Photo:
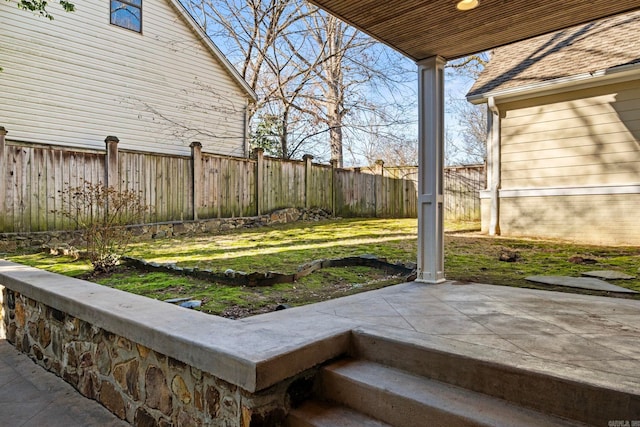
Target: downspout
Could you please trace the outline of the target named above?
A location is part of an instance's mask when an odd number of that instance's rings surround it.
[[[490,114],[488,115],[489,121],[488,161],[487,163],[488,167],[490,199],[490,220],[488,233],[492,236],[496,235],[500,235],[500,228],[499,224],[500,216],[500,207],[499,192],[501,184],[501,171],[500,156],[501,132],[500,113],[494,97],[488,97],[488,106]]]

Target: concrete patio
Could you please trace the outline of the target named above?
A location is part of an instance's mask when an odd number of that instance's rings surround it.
[[[611,421],[639,422],[640,418],[640,301],[486,285],[449,282],[436,285],[413,282],[312,305],[252,317],[225,324],[235,331],[242,330],[244,338],[260,335],[271,343],[244,341],[244,353],[254,345],[258,354],[269,349],[269,367],[278,371],[301,358],[299,350],[304,342],[315,344],[308,347],[335,346],[338,334],[349,331],[364,340],[373,339],[399,342],[418,352],[426,350],[502,367],[529,371],[533,377],[550,378],[577,384],[585,384],[597,392],[592,398],[610,400],[618,393],[635,396],[625,403],[630,411],[619,418],[612,416]],[[29,369],[24,369],[25,363],[6,348],[7,344],[3,342],[0,369],[0,406],[3,414],[15,413],[16,418],[9,422],[4,417],[3,426],[32,425],[34,417],[58,414],[84,414],[77,425],[118,425],[119,419],[111,417],[111,424],[105,424],[103,412],[89,410],[93,402],[79,396],[70,396],[67,390],[65,399],[57,400],[46,394],[44,404],[37,413],[26,403],[16,406],[16,398],[21,392],[19,387],[13,393],[14,385],[21,384],[28,389],[54,387],[62,390],[60,385],[48,385],[61,382],[34,365]],[[550,386],[547,392],[550,400],[570,401],[560,391]],[[386,355],[380,352],[375,357],[411,359],[415,356],[402,349],[402,354]],[[35,392],[26,399],[37,399],[39,394]],[[589,424],[603,425],[600,418]],[[78,405],[76,398],[86,400]],[[638,415],[628,420],[629,413]],[[229,348],[239,348],[230,342]]]
[[[248,318],[238,321],[246,324],[264,327],[322,329],[325,325],[350,323],[352,329],[391,337],[417,345],[537,370],[635,392],[640,392],[640,301],[636,300],[583,295],[479,284],[461,284],[454,281],[436,285],[413,282],[312,305]]]

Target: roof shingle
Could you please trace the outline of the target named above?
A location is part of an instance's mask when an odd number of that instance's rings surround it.
[[[622,65],[640,62],[640,11],[589,23],[498,48],[494,51],[490,62],[483,71],[467,95],[471,97],[500,90],[515,89],[537,83],[545,82],[560,78],[607,69]]]

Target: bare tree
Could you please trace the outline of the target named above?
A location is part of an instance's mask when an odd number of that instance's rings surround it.
[[[391,94],[402,92],[388,87],[404,84],[408,79],[407,70],[397,66],[402,61],[388,59],[389,51],[364,34],[301,0],[190,0],[190,9],[210,36],[223,45],[229,58],[236,63],[242,75],[261,98],[251,113],[253,139],[255,143],[272,143],[276,137],[280,142],[279,148],[273,151],[285,158],[300,156],[305,152],[310,152],[320,158],[326,158],[321,146],[329,147],[330,158],[336,160],[339,166],[343,166],[343,147],[346,126],[358,126],[357,119],[360,115],[351,113],[358,110],[376,111],[382,109],[382,105],[397,101]],[[362,94],[370,92],[371,87],[376,87],[385,94],[374,99],[366,99]],[[380,118],[393,117],[381,113]]]
[[[224,42],[225,52],[238,68],[242,77],[247,81],[251,88],[261,96],[259,102],[256,106],[256,110],[260,109],[263,103],[267,103],[271,100],[270,93],[273,89],[268,79],[262,79],[270,59],[270,55],[277,51],[276,42],[295,26],[293,25],[306,15],[302,4],[287,0],[189,0],[188,8],[207,34],[214,39],[217,43]]]
[[[299,142],[290,143],[291,133],[299,134],[302,128],[300,115],[296,113],[294,107],[311,76],[310,70],[302,69],[294,63],[296,44],[289,41],[301,39],[301,26],[297,24],[310,12],[305,3],[288,0],[190,0],[189,6],[192,13],[210,36],[218,43],[222,43],[226,54],[236,65],[242,76],[259,96],[258,101],[249,113],[250,126],[252,131],[252,142],[255,147],[269,141],[271,148],[268,154],[289,158],[296,154],[301,144]],[[279,148],[272,147],[275,139],[279,142]]]
[[[479,76],[479,75],[490,60],[491,54],[490,52],[483,52],[471,55],[452,61],[447,64],[447,67],[455,73],[461,75],[471,78],[475,81]]]
[[[345,153],[351,164],[360,164],[364,158],[368,165],[372,165],[378,160],[383,160],[387,166],[399,166],[416,165],[418,161],[418,142],[412,126],[415,122],[415,118],[410,112],[395,108],[380,108],[374,111],[360,111],[353,114],[359,115],[353,122],[348,124],[346,128],[349,135],[345,142]]]
[[[457,119],[457,129],[456,136],[452,135],[451,129],[448,129],[446,140],[446,153],[447,163],[452,164],[477,164],[484,163],[486,159],[487,115],[486,105],[475,105],[468,102],[464,99],[456,98],[450,98],[448,102],[448,109]]]
[[[309,112],[316,120],[325,122],[329,133],[329,140],[331,159],[337,162],[337,167],[343,167],[343,132],[342,125],[344,117],[347,113],[345,102],[346,90],[344,68],[345,56],[348,50],[356,48],[358,43],[356,30],[349,31],[348,27],[334,16],[325,14],[318,11],[306,19],[307,28],[316,44],[319,66],[315,73],[319,82],[317,86],[319,94],[311,93],[311,105],[315,106],[314,110]]]
[[[307,91],[304,95],[311,110],[306,111],[314,121],[323,125],[328,133],[331,158],[339,167],[343,167],[345,138],[366,134],[365,138],[349,142],[350,155],[354,153],[353,148],[367,139],[378,142],[387,129],[387,139],[396,141],[400,139],[389,132],[397,124],[407,121],[402,115],[389,114],[391,104],[396,112],[403,111],[408,98],[413,103],[413,97],[397,98],[394,93],[407,92],[406,83],[413,79],[415,72],[411,63],[411,71],[406,67],[398,54],[381,45],[374,40],[336,18],[321,11],[316,11],[306,16],[304,20],[310,39],[313,43],[304,54],[300,52],[299,61],[309,66],[303,57],[314,58],[317,66],[308,68],[314,71],[316,81],[313,91]]]
[[[446,160],[448,164],[471,164],[484,163],[486,159],[487,113],[485,105],[475,105],[466,101],[463,94],[449,93],[447,103],[447,111],[454,117],[456,122],[454,126],[448,126],[446,133]],[[455,76],[461,77],[471,83],[476,80],[490,59],[490,52],[484,52],[453,61],[447,65],[448,71]]]

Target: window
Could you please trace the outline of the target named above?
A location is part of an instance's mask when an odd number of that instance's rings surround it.
[[[141,32],[142,0],[110,0],[111,9],[110,18],[110,23],[137,32]]]

